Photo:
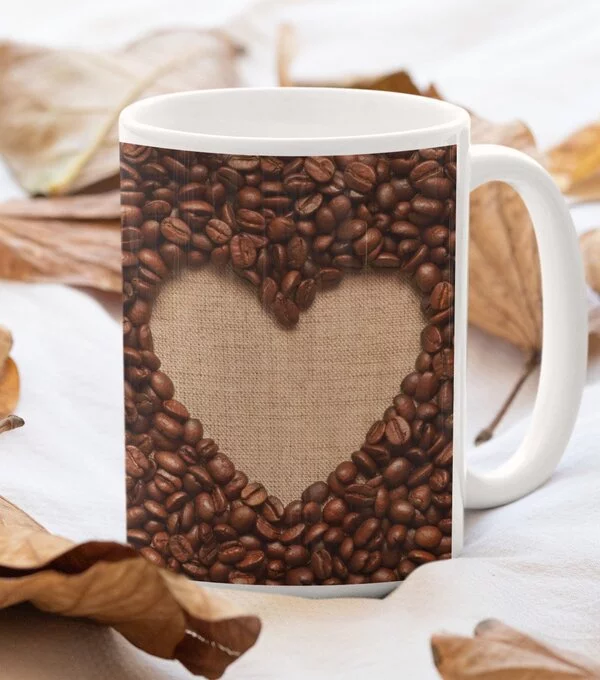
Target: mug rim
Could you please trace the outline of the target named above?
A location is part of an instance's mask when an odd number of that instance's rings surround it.
[[[145,98],[132,103],[121,112],[119,119],[119,142],[189,151],[216,153],[260,155],[335,155],[369,153],[381,153],[455,144],[470,132],[470,118],[468,112],[455,104],[424,96],[383,91],[325,87],[247,87],[184,91]],[[337,124],[345,128],[345,134],[301,134],[301,122],[291,122],[280,127],[294,130],[294,134],[236,134],[235,128],[244,125],[244,113],[267,102],[275,102],[280,110],[269,120],[263,111],[255,111],[255,126],[263,125],[265,130],[274,128],[284,116],[295,116],[303,109],[311,112],[310,106],[345,106],[332,121],[326,121],[330,129]],[[223,104],[234,102],[234,110],[230,120],[231,132],[202,132],[177,123],[165,123],[157,119],[174,120],[191,107],[214,107],[213,120],[206,125],[223,129],[227,124]],[[369,132],[371,106],[385,106],[386,131]],[[413,122],[395,127],[395,117],[404,115]],[[348,132],[355,124],[357,133]],[[422,118],[432,121],[421,125]],[[377,130],[377,123],[373,121],[372,127]],[[383,110],[378,108],[379,118]]]

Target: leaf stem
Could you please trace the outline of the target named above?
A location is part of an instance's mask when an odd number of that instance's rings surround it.
[[[492,421],[488,426],[481,430],[475,439],[475,444],[479,445],[489,440],[493,437],[495,430],[507,412],[528,378],[534,371],[540,363],[540,353],[533,350],[527,359],[522,371],[516,383]]]
[[[5,418],[0,419],[0,434],[24,426],[24,420],[18,416],[14,415],[10,415]]]

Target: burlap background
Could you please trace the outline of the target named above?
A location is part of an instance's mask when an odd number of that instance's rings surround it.
[[[411,371],[420,349],[419,336],[425,321],[420,310],[420,297],[406,278],[400,282],[398,272],[366,271],[346,276],[339,287],[319,294],[309,312],[302,313],[296,329],[285,331],[261,308],[255,292],[229,271],[221,273],[210,267],[197,271],[187,270],[164,286],[153,311],[152,326],[157,354],[161,357],[163,370],[174,380],[176,395],[204,425],[206,436],[213,437],[239,468],[287,503],[297,497],[310,482],[322,479],[361,444],[372,421],[379,418],[399,389],[402,378]]]

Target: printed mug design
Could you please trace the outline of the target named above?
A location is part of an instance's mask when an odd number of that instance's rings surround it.
[[[357,584],[403,580],[420,564],[451,557],[455,201],[456,150],[454,146],[360,156],[286,157],[229,156],[121,144],[121,158],[127,514],[128,540],[150,560],[198,580],[238,584],[301,585]],[[305,323],[319,324],[318,300],[327,298],[335,308],[335,298],[350,281],[393,280],[397,291],[410,288],[418,321],[413,367],[403,373],[391,359],[382,368],[393,377],[394,393],[381,395],[383,412],[360,414],[367,426],[354,451],[337,449],[335,440],[326,442],[337,458],[323,478],[312,478],[297,498],[280,500],[281,493],[241,470],[243,440],[223,452],[212,436],[237,416],[229,413],[217,424],[184,404],[177,384],[167,374],[167,360],[186,367],[186,344],[161,320],[161,347],[155,345],[158,304],[172,282],[184,281],[186,313],[209,292],[190,270],[213,271],[217,287],[211,291],[211,309],[219,305],[220,290],[240,298],[241,317],[236,342],[244,342],[246,320],[259,309],[259,326],[270,323],[271,343],[292,347]],[[304,474],[301,446],[295,455],[273,456],[267,463],[291,479]],[[192,390],[207,391],[201,375],[191,382]],[[275,414],[266,412],[259,426],[268,429]],[[372,360],[368,352],[353,361],[358,366]],[[394,293],[388,305],[394,315]]]

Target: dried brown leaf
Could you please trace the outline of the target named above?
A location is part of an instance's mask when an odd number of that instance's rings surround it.
[[[44,532],[39,526],[31,527],[18,509],[3,501],[0,505],[0,519],[8,515],[9,521],[0,521],[0,603],[3,608],[28,601],[40,610],[64,616],[89,619],[98,623],[111,626],[140,649],[159,657],[177,659],[192,672],[211,678],[219,678],[227,667],[254,644],[260,631],[260,622],[256,617],[241,614],[233,605],[194,583],[182,575],[173,574],[147,561],[132,548],[112,542],[90,542],[75,546],[69,541]]]
[[[118,168],[117,118],[121,109],[134,100],[154,94],[211,87],[227,87],[235,84],[234,46],[220,34],[197,30],[177,30],[150,35],[120,50],[109,52],[62,50],[6,42],[0,45],[0,127],[4,133],[0,136],[0,151],[23,187],[31,194],[58,194],[71,193],[115,176]]]
[[[495,182],[482,186],[471,194],[470,216],[469,269],[469,321],[484,330],[513,344],[529,353],[541,350],[542,316],[540,267],[534,230],[526,208],[518,194],[506,184]],[[476,143],[493,143],[512,147],[537,157],[533,135],[523,123],[493,124],[472,115],[472,140]]]
[[[8,357],[13,345],[13,339],[12,334],[9,329],[1,325],[0,326],[0,369]]]
[[[101,220],[89,219],[75,220],[16,217],[2,215],[0,210],[0,278],[27,281],[57,282],[94,288],[118,293],[121,289],[120,246],[120,229],[118,220]],[[53,210],[46,206],[49,213]]]
[[[48,198],[20,199],[11,200],[0,204],[0,219],[4,216],[23,218],[54,219],[61,220],[120,220],[120,205],[119,190],[98,193]]]
[[[30,516],[21,509],[4,498],[0,496],[0,530],[4,527],[9,527],[12,531],[21,530],[33,530],[45,532],[44,528]],[[15,415],[9,418],[17,418]],[[12,426],[10,429],[14,429]],[[23,423],[21,419],[19,419]]]
[[[596,662],[568,653],[562,652],[544,644],[497,621],[485,621],[476,626],[474,638],[448,635],[433,635],[431,641],[432,652],[437,669],[444,680],[559,680],[563,678],[571,680],[578,678],[591,680],[600,678],[600,667]]]
[[[20,389],[20,379],[18,369],[13,359],[9,357],[0,368],[0,418],[4,418],[14,411],[19,399]]]
[[[558,185],[565,194],[581,201],[595,201],[600,200],[600,122],[596,122],[578,130],[561,143],[553,148],[548,153],[548,163],[549,169]]]
[[[586,279],[591,288],[598,293],[600,293],[600,228],[596,228],[585,233],[580,237],[580,247],[582,254],[586,275]]]

